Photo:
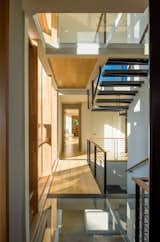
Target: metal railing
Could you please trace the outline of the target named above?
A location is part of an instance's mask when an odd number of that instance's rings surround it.
[[[146,158],[143,160],[138,162],[132,166],[127,169],[126,171],[129,172],[133,172],[134,169],[138,168],[138,167],[143,165],[147,163],[148,162],[148,158]]]
[[[87,140],[87,160],[90,167],[93,171],[93,173],[95,178],[99,184],[99,186],[101,182],[98,178],[97,173],[97,166],[99,162],[103,167],[103,193],[106,194],[107,182],[107,152],[100,146],[92,140],[88,139]]]
[[[111,161],[115,161],[128,160],[128,153],[126,151],[126,139],[124,138],[102,138],[96,137],[94,138],[90,137],[89,140],[96,143],[97,145],[103,149],[103,151],[107,152],[107,159]]]
[[[114,184],[113,180],[116,179],[116,175],[110,175],[116,173],[120,163],[119,162],[123,163],[121,172],[123,173],[123,169],[126,170],[124,161],[125,162],[126,162],[128,158],[127,153],[125,153],[125,139],[123,138],[88,138],[87,141],[87,161],[99,186],[101,191],[105,194],[107,193],[107,188],[112,189],[115,185],[119,186],[119,183]],[[123,182],[120,178],[122,184],[124,185],[124,180]],[[107,163],[108,165],[108,170],[107,167]],[[108,176],[108,180],[107,182],[107,178]]]
[[[149,206],[148,202],[149,184],[148,186],[149,179],[145,177],[141,177],[143,178],[133,178],[134,183],[135,181],[136,191],[135,210],[135,242],[145,242],[149,241]]]

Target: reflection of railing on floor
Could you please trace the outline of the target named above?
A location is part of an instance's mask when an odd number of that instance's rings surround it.
[[[148,200],[149,184],[148,186],[149,179],[145,177],[141,178],[133,178],[133,182],[134,181],[136,186],[136,190],[135,213],[135,241],[138,242],[145,242],[149,241],[149,207]]]

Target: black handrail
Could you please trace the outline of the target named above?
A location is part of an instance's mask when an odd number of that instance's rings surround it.
[[[105,13],[101,13],[98,24],[95,35],[95,41],[96,43],[97,34],[99,31],[101,24],[104,14]]]
[[[97,166],[97,147],[98,146],[94,145],[94,176],[96,179],[97,172],[97,168],[96,170]]]
[[[131,172],[136,168],[144,163],[148,161],[148,158],[146,158],[143,160],[138,162],[132,166],[130,167],[125,171],[130,172]]]

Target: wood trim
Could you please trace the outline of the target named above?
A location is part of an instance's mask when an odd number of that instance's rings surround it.
[[[46,15],[46,13],[40,13],[39,15],[38,13],[38,18],[43,32],[49,35],[51,35],[51,29],[49,27]]]
[[[8,92],[9,70],[9,1],[7,0],[5,1],[1,1],[0,14],[0,41],[1,45],[0,56],[0,195],[0,241],[4,242],[8,242],[9,240],[8,223],[8,138],[7,140],[8,132]]]
[[[137,167],[141,165],[147,161],[148,161],[148,158],[147,158],[143,160],[138,162],[132,166],[130,167],[126,170],[127,172],[131,171]]]
[[[58,30],[58,26],[59,14],[57,13],[53,13],[52,16],[52,28],[54,28]]]
[[[142,178],[132,178],[133,181],[143,190],[147,192],[149,192],[149,185],[146,184],[146,182],[149,182],[149,179],[145,177],[140,177]]]
[[[30,195],[32,194],[30,202],[30,221],[31,223],[33,217],[38,211],[38,50],[37,46],[34,46],[30,44],[29,47],[29,172],[30,175],[29,179]]]

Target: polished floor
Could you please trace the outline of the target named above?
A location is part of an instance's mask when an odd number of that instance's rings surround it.
[[[86,154],[82,151],[81,150],[79,144],[79,137],[67,137],[66,139],[65,137],[64,149],[61,156],[61,159],[78,159],[82,156],[84,156],[84,159],[86,159]]]
[[[62,223],[63,225],[61,229],[60,235],[59,242],[123,242],[124,240],[122,236],[120,235],[108,235],[102,234],[88,233],[85,228],[84,210],[63,210],[62,215]]]
[[[86,160],[80,160],[76,159],[78,160],[60,160],[58,163],[57,168],[53,175],[53,181],[51,185],[50,192],[48,193],[53,194],[100,194],[100,190],[96,182],[88,165]]]

